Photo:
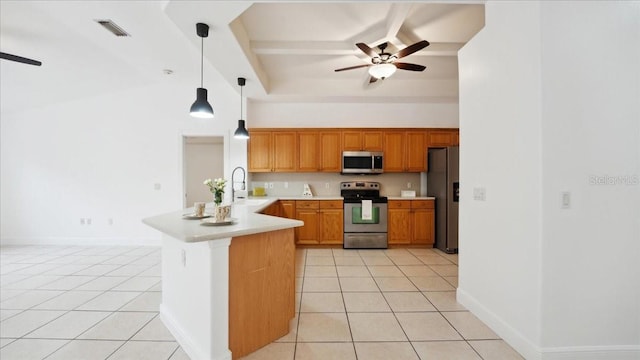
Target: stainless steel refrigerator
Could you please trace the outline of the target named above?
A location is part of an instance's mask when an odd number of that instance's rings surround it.
[[[427,191],[427,195],[435,197],[435,247],[447,253],[458,253],[458,216],[459,194],[459,148],[458,146],[443,148],[433,148],[428,150]]]

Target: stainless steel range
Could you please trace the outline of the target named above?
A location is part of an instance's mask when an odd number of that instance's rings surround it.
[[[344,199],[344,235],[343,248],[348,249],[377,248],[387,248],[387,197],[380,197],[380,184],[376,182],[353,181],[340,183],[341,195]]]

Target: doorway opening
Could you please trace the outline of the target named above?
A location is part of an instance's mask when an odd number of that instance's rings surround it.
[[[191,207],[196,202],[209,202],[213,201],[213,196],[207,187],[202,183],[207,179],[224,178],[224,136],[183,136],[183,178],[184,190],[183,207]]]

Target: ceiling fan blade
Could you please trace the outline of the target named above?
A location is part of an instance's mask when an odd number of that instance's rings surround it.
[[[398,59],[407,56],[420,50],[428,46],[429,46],[429,42],[425,40],[422,40],[407,47],[397,52],[395,55]]]
[[[40,66],[42,65],[42,62],[35,60],[19,56],[6,53],[2,52],[0,52],[0,58],[3,59],[17,62],[31,65]]]
[[[372,49],[367,45],[363,43],[357,43],[356,45],[359,49],[372,58],[378,56],[378,54]]]
[[[372,65],[369,64],[366,64],[362,65],[352,66],[350,67],[342,68],[334,70],[336,72],[342,71],[355,69],[364,67],[368,67]]]
[[[394,62],[393,64],[399,69],[414,71],[422,71],[426,69],[426,67],[421,65],[408,63],[398,62]]]

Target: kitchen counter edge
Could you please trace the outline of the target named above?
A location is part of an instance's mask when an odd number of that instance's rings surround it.
[[[240,202],[233,203],[231,217],[238,220],[233,224],[221,226],[200,226],[201,220],[185,220],[182,215],[193,213],[194,208],[183,209],[142,219],[143,223],[169,236],[185,242],[201,242],[274,231],[303,226],[303,222],[298,220],[276,217],[258,213],[281,198],[271,197],[267,198],[259,198],[266,200],[262,203],[253,205]],[[205,213],[210,213],[213,209],[213,203],[207,203]]]

